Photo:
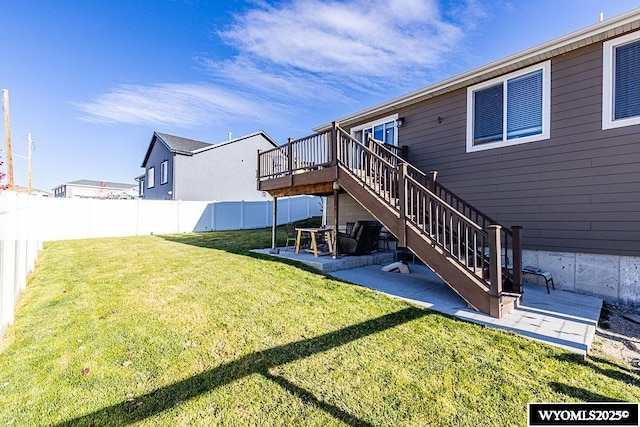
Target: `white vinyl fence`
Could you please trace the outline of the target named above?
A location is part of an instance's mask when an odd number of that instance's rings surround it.
[[[13,323],[15,307],[21,291],[25,289],[28,274],[33,270],[36,259],[44,241],[106,237],[118,237],[157,234],[170,234],[188,232],[232,230],[271,227],[273,218],[273,201],[231,201],[219,202],[79,199],[46,198],[0,190],[0,339],[7,325]],[[322,215],[322,198],[309,196],[279,198],[277,223],[282,224]]]
[[[42,248],[42,242],[37,233],[38,228],[39,204],[36,198],[5,191],[0,193],[0,339],[4,334],[7,325],[13,323],[16,305],[20,294],[25,288],[28,274],[33,270],[38,254]]]
[[[114,237],[191,232],[248,229],[267,227],[272,225],[273,201],[226,201],[220,202],[192,201],[116,200],[43,198],[38,198],[42,211],[39,220],[39,234],[44,241],[105,237]],[[323,214],[321,198],[309,196],[278,199],[278,225]]]

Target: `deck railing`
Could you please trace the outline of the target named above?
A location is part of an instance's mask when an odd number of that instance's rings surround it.
[[[325,132],[315,134],[295,140],[291,139],[284,145],[265,151],[260,151],[258,157],[258,180],[270,179],[325,167],[335,163],[331,145],[331,130]]]

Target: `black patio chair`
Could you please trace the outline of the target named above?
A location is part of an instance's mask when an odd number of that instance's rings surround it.
[[[377,249],[379,237],[382,226],[378,221],[357,221],[353,227],[351,233],[338,233],[337,238],[338,248],[339,254],[354,255],[361,255],[368,254]]]

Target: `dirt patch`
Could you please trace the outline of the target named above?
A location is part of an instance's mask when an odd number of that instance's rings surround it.
[[[634,369],[640,369],[640,312],[637,310],[626,309],[604,304],[598,325],[592,349],[600,351]]]

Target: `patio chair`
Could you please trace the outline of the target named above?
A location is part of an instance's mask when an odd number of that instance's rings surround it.
[[[297,232],[296,227],[294,223],[286,223],[285,226],[287,237],[285,247],[285,251],[289,250],[289,248],[295,249],[295,245],[297,236]],[[300,248],[305,248],[309,247],[310,243],[310,239],[308,235],[304,234],[301,237]]]
[[[285,251],[289,249],[289,245],[291,242],[291,248],[295,248],[296,237],[297,233],[295,229],[295,225],[292,223],[286,223],[285,226],[287,237],[285,248]]]
[[[358,255],[368,254],[377,249],[379,236],[382,226],[378,221],[357,221],[352,229],[351,233],[338,233],[337,238],[339,254]]]

